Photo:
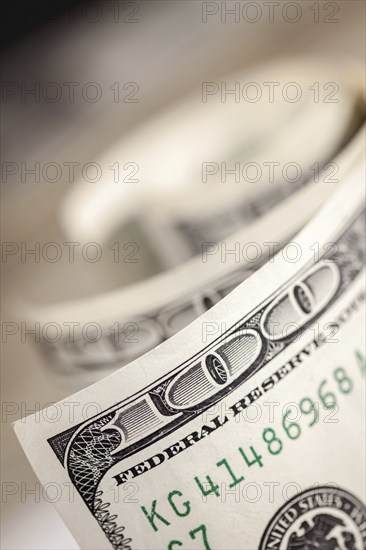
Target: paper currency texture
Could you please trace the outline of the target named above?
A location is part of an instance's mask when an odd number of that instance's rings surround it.
[[[365,288],[364,284],[365,236],[363,166],[351,173],[314,219],[294,239],[302,256],[294,263],[289,246],[200,318],[166,342],[109,377],[57,405],[63,413],[56,424],[47,420],[47,414],[31,416],[15,425],[16,432],[40,480],[45,484],[55,482],[73,489],[56,504],[82,548],[219,549],[300,548],[309,543],[324,549],[330,540],[334,548],[363,548],[365,542],[364,477],[364,403],[365,357],[363,348]],[[95,408],[88,418],[83,417],[92,402]],[[75,403],[72,418],[69,413],[69,402]]]

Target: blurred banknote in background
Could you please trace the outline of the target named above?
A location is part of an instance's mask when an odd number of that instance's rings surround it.
[[[5,2],[4,60],[2,194],[3,198],[2,289],[3,401],[2,405],[4,548],[204,550],[361,550],[366,547],[365,412],[365,127],[364,4],[360,2],[190,2],[142,1],[56,2],[52,5],[19,2],[19,12]]]

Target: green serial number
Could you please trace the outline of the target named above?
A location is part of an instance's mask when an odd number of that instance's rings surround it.
[[[311,428],[319,423],[319,404],[326,410],[335,412],[338,408],[339,396],[351,394],[354,388],[355,383],[344,367],[337,367],[332,373],[331,377],[322,380],[316,390],[318,401],[306,395],[297,403],[293,403],[284,410],[281,420],[281,426],[276,429],[269,427],[264,428],[262,432],[262,441],[265,445],[264,454],[266,450],[270,456],[280,455],[284,450],[287,440],[295,440],[299,439],[304,429],[304,423],[291,417],[294,411],[309,418],[306,428]],[[216,463],[217,468],[223,468],[229,477],[228,487],[232,489],[245,480],[246,469],[256,466],[260,468],[264,467],[263,454],[258,453],[252,445],[245,449],[238,447],[238,453],[243,462],[244,469],[239,474],[235,473],[228,460],[224,458]],[[206,550],[212,550],[208,540],[206,525],[202,524],[188,532],[185,542],[175,539],[170,541],[167,546],[167,550],[176,550],[186,544],[189,539],[200,541],[200,547]],[[167,495],[167,500],[175,517],[186,517],[190,515],[192,510],[190,500],[184,500],[183,494],[178,490],[173,490]],[[140,507],[154,532],[157,532],[162,525],[170,526],[169,516],[164,510],[164,516],[157,508],[157,500],[154,500],[149,512],[144,505]],[[206,475],[203,480],[196,476],[194,478],[195,485],[205,499],[212,494],[220,498],[220,487],[210,475]],[[361,376],[365,378],[366,368],[366,361],[364,355],[356,349],[355,357]]]

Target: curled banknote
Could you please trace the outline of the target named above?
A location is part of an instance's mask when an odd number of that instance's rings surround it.
[[[61,327],[62,338],[44,337],[38,347],[44,354],[48,371],[55,376],[58,384],[64,386],[66,391],[75,391],[95,382],[155,347],[178,332],[218,302],[240,283],[266,262],[273,260],[273,255],[291,239],[329,197],[339,183],[318,181],[308,184],[242,229],[238,230],[221,242],[209,241],[203,244],[201,252],[193,258],[174,268],[154,277],[127,287],[83,299],[44,305],[29,304],[23,307],[23,316],[43,327]],[[362,157],[364,142],[362,128],[333,160],[339,168],[340,181],[344,181]]]
[[[293,236],[274,257],[201,316],[159,346],[95,384],[39,413],[18,421],[14,428],[36,473],[44,485],[52,483],[63,489],[56,505],[82,549],[163,549],[250,550],[310,548],[351,548],[359,550],[365,547],[365,391],[365,214],[364,163],[360,161],[350,168],[336,189],[327,189],[327,201],[299,233]],[[313,185],[303,189],[310,200],[325,192],[323,184],[315,193]],[[288,210],[289,227],[306,206],[305,200],[297,211]],[[220,260],[211,254],[211,271],[219,270]],[[288,206],[294,206],[299,194],[289,198]]]
[[[336,75],[324,62],[281,63],[255,71],[246,82],[277,83],[282,90],[293,79],[304,93],[298,101],[250,103],[222,102],[210,83],[198,94],[166,111],[106,152],[98,164],[110,168],[107,179],[95,185],[79,182],[64,201],[60,214],[65,236],[80,243],[94,241],[104,244],[135,232],[153,265],[149,279],[143,269],[132,284],[82,298],[42,304],[22,302],[22,317],[43,328],[41,343],[47,371],[71,396],[15,423],[15,431],[42,485],[58,487],[57,508],[82,549],[145,550],[290,550],[301,549],[362,550],[366,544],[365,477],[365,264],[364,113],[359,103],[364,103],[365,91],[359,66],[342,62]],[[295,179],[261,173],[255,183],[241,180],[247,167],[299,166],[301,176]],[[314,101],[314,82],[339,83],[339,101],[326,103]],[[142,172],[137,182],[118,181],[124,167]],[[48,337],[48,328],[56,330],[57,338]]]
[[[281,61],[264,66],[251,73],[228,74],[226,81],[234,87],[245,84],[250,94],[257,90],[257,95],[249,101],[239,101],[235,94],[211,94],[212,83],[205,83],[187,98],[160,112],[100,155],[97,165],[104,168],[102,181],[91,182],[79,179],[64,199],[60,216],[65,235],[71,240],[106,242],[132,219],[137,218],[144,231],[146,239],[167,268],[171,267],[193,255],[198,249],[192,243],[199,224],[204,237],[224,238],[265,212],[273,205],[311,179],[315,180],[344,144],[359,123],[358,105],[364,94],[363,71],[357,63],[340,59],[336,71],[327,60],[310,59]],[[326,87],[328,100],[322,102],[313,90],[321,85]],[[334,163],[327,166],[324,177],[333,180],[338,167]],[[204,229],[208,223],[213,230]]]

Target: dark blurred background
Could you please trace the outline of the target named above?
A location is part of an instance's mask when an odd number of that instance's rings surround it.
[[[2,0],[1,5],[1,46],[3,50],[19,41],[26,39],[27,36],[41,27],[63,15],[67,10],[81,4],[81,0]]]

